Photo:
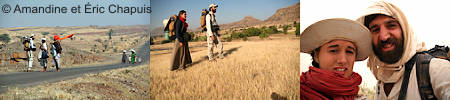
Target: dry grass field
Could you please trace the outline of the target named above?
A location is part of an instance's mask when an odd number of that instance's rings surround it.
[[[256,40],[224,42],[224,49],[225,59],[219,59],[215,62],[208,62],[207,57],[207,51],[206,42],[191,42],[191,55],[194,63],[185,70],[177,71],[170,71],[170,60],[173,43],[157,45],[153,45],[149,48],[155,50],[150,52],[150,98],[153,99],[238,99],[292,99],[299,99],[300,92],[299,89],[299,75],[300,71],[299,64],[300,59],[299,54],[299,39],[293,35],[275,34],[264,40]]]
[[[144,64],[136,67],[124,68],[118,69],[95,74],[88,74],[78,78],[70,80],[62,81],[54,83],[47,83],[27,88],[15,88],[9,89],[6,93],[0,94],[0,99],[4,100],[15,99],[26,99],[24,100],[32,99],[55,100],[78,100],[93,99],[98,100],[117,99],[140,100],[147,100],[150,98],[149,91],[149,68],[148,64]]]

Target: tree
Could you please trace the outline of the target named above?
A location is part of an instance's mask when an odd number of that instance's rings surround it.
[[[5,43],[9,43],[11,39],[8,34],[4,34],[0,35],[0,41],[3,41]]]
[[[49,32],[41,32],[42,36],[43,34],[44,36],[49,34]]]
[[[248,36],[259,36],[259,35],[261,32],[261,30],[257,28],[252,27],[247,29],[246,29],[242,32],[248,34]]]
[[[115,48],[114,44],[112,40],[112,38],[113,30],[111,29],[106,33],[109,35],[109,39],[111,43],[111,47],[114,48]],[[105,39],[105,41],[106,41],[106,40]],[[106,47],[105,48],[106,50]]]
[[[278,29],[274,26],[270,26],[269,29],[271,29],[274,33],[278,33]]]
[[[295,26],[296,28],[295,32],[296,36],[300,36],[300,24],[298,23],[297,22]]]
[[[289,27],[289,25],[284,25],[283,28],[283,33],[286,34],[287,34],[287,31]]]
[[[113,30],[111,28],[107,33],[109,36],[110,41],[112,38]]]

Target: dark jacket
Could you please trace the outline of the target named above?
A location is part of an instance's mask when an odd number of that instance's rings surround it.
[[[175,26],[174,24],[175,30],[175,35],[177,39],[181,42],[184,42],[185,40],[184,34],[186,34],[187,29],[184,28],[184,24],[178,17],[176,21],[175,22]]]

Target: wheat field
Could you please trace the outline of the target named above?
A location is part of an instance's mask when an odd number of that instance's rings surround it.
[[[172,50],[151,51],[150,62],[150,98],[155,99],[272,99],[299,99],[300,92],[299,89],[299,77],[300,71],[299,64],[300,60],[299,53],[299,39],[292,35],[284,35],[280,37],[270,37],[264,40],[224,42],[224,49],[225,59],[219,59],[215,62],[207,62],[207,51],[206,42],[196,42],[190,43],[191,49],[191,55],[194,63],[185,70],[177,71],[170,71],[170,59]],[[172,47],[174,43],[159,45],[152,45],[150,49],[156,49],[164,47]]]

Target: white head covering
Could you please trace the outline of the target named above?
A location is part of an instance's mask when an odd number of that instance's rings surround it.
[[[424,43],[419,43],[412,29],[408,23],[406,17],[400,9],[392,4],[384,1],[378,1],[380,2],[375,2],[375,4],[366,9],[365,13],[359,18],[356,20],[364,24],[365,17],[374,14],[381,14],[393,17],[395,19],[400,23],[403,33],[404,50],[402,56],[399,61],[393,64],[388,64],[381,61],[379,59],[374,53],[372,49],[371,51],[371,55],[369,57],[368,64],[367,64],[370,69],[376,78],[381,81],[387,83],[394,83],[398,81],[403,75],[404,70],[404,66],[407,61],[413,57],[416,52],[420,52],[426,50]]]
[[[218,7],[218,5],[212,4],[211,5],[210,3],[209,8],[214,7]]]

